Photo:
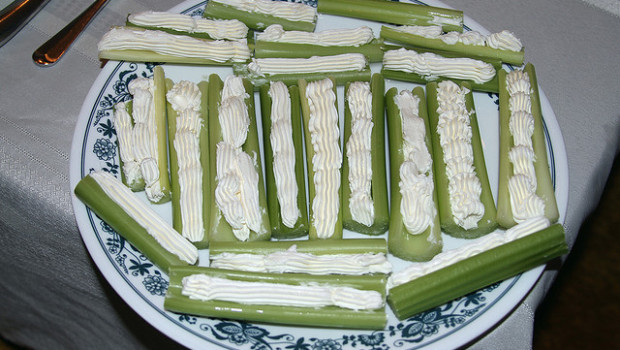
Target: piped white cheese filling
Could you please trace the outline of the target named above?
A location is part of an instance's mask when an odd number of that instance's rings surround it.
[[[534,118],[531,112],[531,100],[530,95],[532,90],[527,73],[519,70],[507,73],[506,81],[509,98],[509,107],[511,115],[509,121],[509,131],[513,138],[513,146],[509,153],[509,159],[512,164],[513,173],[508,184],[512,212],[514,220],[518,223],[532,217],[544,215],[545,203],[536,193],[537,181],[534,166],[536,159],[532,143],[532,137],[534,130]]]
[[[273,172],[276,186],[278,202],[280,207],[280,212],[282,223],[289,228],[293,228],[301,214],[297,204],[298,186],[296,179],[295,166],[296,162],[291,117],[291,102],[288,89],[284,83],[280,82],[272,82],[269,91],[269,95],[272,101],[271,110],[271,119],[270,140],[273,156]]]
[[[234,7],[240,10],[248,12],[253,12],[283,18],[291,21],[314,22],[316,21],[317,11],[314,7],[300,3],[283,1],[261,0],[211,0],[211,1]]]
[[[98,51],[117,50],[145,50],[164,55],[182,57],[206,59],[221,63],[230,61],[235,62],[246,62],[250,57],[250,51],[245,40],[230,41],[222,40],[217,40],[213,41],[195,38],[183,35],[176,35],[156,30],[129,29],[129,28],[118,27],[112,29],[106,33],[98,44]]]
[[[224,253],[210,256],[211,261],[210,266],[216,268],[257,272],[280,273],[304,273],[316,275],[338,274],[351,275],[358,275],[374,273],[389,274],[393,268],[384,254],[367,253],[363,254],[336,254],[320,255],[298,252],[294,244],[287,250],[263,255],[257,254],[245,254]]]
[[[502,50],[519,51],[523,48],[521,41],[512,32],[505,30],[501,32],[491,34],[486,36],[476,31],[466,31],[462,33],[456,32],[449,32],[444,34],[441,26],[404,26],[390,27],[393,29],[401,32],[420,36],[431,39],[440,39],[447,44],[452,45],[459,43],[475,46],[485,46]]]
[[[357,47],[371,42],[374,38],[373,30],[365,26],[355,28],[337,29],[326,30],[319,32],[289,31],[285,31],[282,26],[277,23],[266,28],[264,32],[257,34],[256,40],[261,41],[317,45],[324,46],[350,46]]]
[[[173,228],[146,203],[140,199],[116,178],[108,172],[102,171],[97,171],[89,174],[97,183],[111,200],[121,207],[125,213],[133,219],[151,235],[164,249],[177,256],[182,260],[190,264],[194,264],[198,258],[198,252],[195,246],[176,232]]]
[[[535,217],[530,219],[526,220],[504,232],[493,232],[461,247],[445,251],[437,255],[430,262],[413,262],[405,269],[392,274],[388,279],[386,287],[388,290],[396,286],[400,285],[464,260],[468,258],[510,242],[547,228],[550,224],[548,220],[544,217]]]
[[[311,161],[314,173],[312,180],[315,187],[315,194],[312,204],[312,215],[311,220],[319,238],[329,238],[334,234],[335,226],[339,214],[340,204],[340,194],[342,155],[339,143],[340,134],[338,112],[335,106],[336,96],[333,90],[333,82],[329,79],[322,80],[308,83],[306,90],[310,112],[308,127],[311,137],[311,142],[314,153]]]
[[[371,190],[372,182],[372,142],[371,138],[373,126],[372,117],[372,95],[369,82],[352,82],[349,87],[347,97],[347,101],[351,114],[351,133],[347,142],[346,146],[349,168],[348,181],[349,179],[350,196],[348,199],[350,212],[353,220],[359,223],[369,227],[374,223],[374,208]]]
[[[468,112],[465,103],[465,95],[470,91],[460,87],[452,81],[447,80],[438,83],[437,94],[438,107],[437,112],[439,116],[438,120],[437,131],[440,137],[440,144],[443,150],[443,160],[446,165],[446,171],[448,178],[448,185],[450,205],[455,223],[465,229],[472,229],[478,227],[478,222],[483,216],[485,209],[480,199],[482,189],[480,181],[476,175],[473,163],[474,159],[471,141],[472,133],[470,122],[470,114],[476,111]]]
[[[128,90],[133,97],[132,108],[132,115],[134,122],[133,130],[134,144],[134,154],[140,165],[140,170],[145,182],[145,191],[148,198],[154,202],[158,202],[164,195],[159,182],[160,175],[158,162],[159,162],[158,142],[157,127],[155,117],[154,94],[154,84],[153,79],[145,78],[138,78],[131,81],[128,85]]]
[[[404,90],[394,97],[395,102],[399,109],[402,127],[403,147],[402,146],[404,160],[399,169],[400,179],[399,186],[402,197],[400,210],[407,232],[414,235],[423,233],[428,227],[432,227],[436,213],[436,209],[433,201],[434,185],[432,166],[432,157],[427,147],[426,140],[426,128],[424,120],[418,115],[420,99],[409,91]]]
[[[230,75],[225,79],[218,116],[223,140],[216,145],[216,179],[215,200],[224,217],[230,225],[236,238],[241,241],[248,241],[251,230],[260,234],[263,230],[261,217],[262,215],[259,203],[259,191],[258,187],[259,177],[255,164],[255,160],[240,148],[245,143],[250,122],[247,107],[244,100],[248,97],[243,85],[242,78]]]
[[[379,292],[372,290],[362,290],[349,287],[340,287],[325,285],[293,285],[278,283],[255,282],[241,281],[209,276],[202,274],[194,274],[183,278],[182,294],[194,299],[206,301],[214,300],[234,302],[242,304],[289,306],[317,308],[331,306],[355,310],[371,310],[380,308],[384,306],[383,298]]]
[[[327,56],[315,56],[308,58],[254,58],[248,65],[248,71],[253,75],[260,76],[297,73],[301,74],[312,73],[324,73],[346,71],[363,71],[367,66],[367,61],[364,55],[356,53],[348,53],[339,55]]]
[[[128,20],[129,22],[139,26],[164,28],[191,33],[204,33],[217,40],[235,40],[246,39],[248,32],[248,27],[242,22],[238,20],[216,20],[182,14],[166,12],[147,11],[129,15]]]
[[[439,77],[445,77],[454,79],[469,80],[479,84],[491,81],[496,74],[494,67],[490,64],[482,61],[469,58],[446,58],[430,52],[418,53],[413,50],[401,49],[391,50],[384,52],[383,67],[386,69],[418,74],[428,80],[435,80]]]
[[[203,171],[200,159],[201,152],[200,145],[200,132],[203,121],[200,114],[201,106],[201,92],[195,83],[183,80],[175,84],[167,93],[167,99],[171,106],[179,114],[176,118],[176,130],[173,144],[177,157],[178,164],[179,202],[182,224],[182,235],[194,243],[204,238],[203,205],[203,196],[202,183]]]
[[[114,115],[114,127],[116,131],[120,158],[123,163],[122,171],[126,182],[132,188],[140,183],[144,181],[140,167],[140,161],[135,154],[135,142],[133,134],[133,124],[131,115],[127,111],[127,106],[125,102],[120,102],[115,106]]]

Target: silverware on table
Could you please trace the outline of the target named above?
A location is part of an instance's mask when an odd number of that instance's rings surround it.
[[[56,63],[62,56],[92,19],[106,3],[109,0],[97,0],[58,33],[34,51],[32,57],[35,64],[42,66],[50,66]]]
[[[7,42],[26,24],[30,21],[49,0],[16,0],[0,11],[0,48]]]

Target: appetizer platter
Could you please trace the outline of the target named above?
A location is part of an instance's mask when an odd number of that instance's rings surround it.
[[[165,13],[148,12],[128,15],[126,26],[112,28],[99,42],[100,58],[108,60],[82,106],[72,145],[71,166],[74,212],[83,239],[98,268],[129,306],[160,331],[189,348],[394,348],[459,347],[473,340],[501,321],[518,305],[539,278],[546,262],[567,252],[562,224],[568,201],[568,172],[563,140],[552,109],[538,85],[534,66],[523,59],[525,48],[509,30],[490,34],[460,11],[446,8],[440,2],[353,0],[278,2],[216,0],[184,2]]]

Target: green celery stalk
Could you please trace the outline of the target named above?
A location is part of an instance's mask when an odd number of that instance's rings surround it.
[[[260,254],[264,255],[288,249],[295,244],[297,252],[307,253],[316,255],[341,254],[349,254],[380,253],[387,254],[387,248],[385,239],[381,238],[359,238],[360,239],[324,240],[277,241],[263,241],[247,242],[242,244],[235,242],[215,242],[211,244],[209,252],[211,256],[213,256],[224,253],[241,254]]]
[[[402,198],[399,185],[400,179],[400,167],[404,161],[402,123],[399,108],[394,99],[399,90],[395,87],[388,90],[386,94],[386,104],[389,138],[391,201],[391,208],[388,238],[388,248],[391,254],[405,260],[414,261],[426,261],[441,252],[443,245],[439,215],[435,215],[432,226],[430,226],[422,233],[415,235],[409,233],[403,222],[403,217],[400,209]],[[431,132],[426,106],[426,101],[423,88],[417,87],[411,92],[420,99],[418,116],[424,120],[426,127],[426,147],[432,155]],[[433,192],[433,202],[438,213],[437,184]]]
[[[478,227],[467,230],[459,226],[454,220],[451,207],[448,187],[449,181],[444,160],[444,152],[440,144],[440,138],[437,129],[438,119],[437,82],[431,82],[426,85],[428,114],[430,125],[433,154],[435,177],[438,199],[441,226],[444,232],[456,237],[465,238],[475,238],[488,233],[496,229],[498,225],[496,221],[496,209],[488,178],[477,118],[471,90],[468,83],[461,83],[460,87],[470,89],[465,98],[467,110],[472,112],[469,117],[472,134],[471,142],[473,150],[474,162],[474,169],[482,188],[480,199],[484,206],[484,214],[478,223]]]
[[[216,151],[217,145],[222,140],[221,129],[219,122],[219,109],[221,102],[221,94],[224,83],[217,74],[211,74],[209,78],[208,95],[209,135],[209,151],[211,155],[209,163],[210,174],[211,178],[210,183],[209,199],[212,200],[210,212],[208,234],[210,242],[221,241],[237,241],[232,229],[222,214],[215,202],[215,191],[218,182],[217,179]],[[242,150],[252,156],[256,161],[256,167],[259,178],[259,202],[262,214],[262,232],[251,232],[248,240],[269,240],[271,235],[263,175],[261,162],[257,123],[255,112],[254,97],[254,88],[249,82],[244,80],[244,86],[248,95],[245,101],[247,105],[250,121],[246,142],[242,145]]]
[[[120,206],[111,198],[107,195],[95,179],[88,175],[79,181],[74,190],[75,195],[100,218],[116,231],[121,236],[128,242],[135,247],[154,264],[166,272],[173,266],[180,265],[187,265],[187,262],[183,261],[176,255],[168,251],[164,248],[148,233],[146,229],[139,224]]]
[[[124,26],[128,26],[126,27],[141,28],[147,30],[156,30],[166,32],[175,35],[184,35],[196,38],[210,40],[225,40],[223,39],[217,39],[212,37],[209,33],[203,32],[188,32],[166,27],[162,24],[161,26],[146,26],[137,24],[130,21],[128,16]],[[228,40],[235,40],[233,39],[225,39]],[[250,36],[248,35],[246,38]]]
[[[220,19],[237,19],[244,23],[250,28],[256,30],[261,31],[273,24],[279,24],[286,30],[295,30],[311,32],[314,31],[316,24],[316,16],[314,22],[298,21],[294,21],[272,15],[255,12],[244,11],[233,6],[226,5],[215,1],[209,1],[205,7],[203,16],[207,18]]]
[[[389,305],[400,320],[413,316],[421,312],[438,306],[489,285],[503,280],[538,266],[567,253],[568,249],[565,241],[564,230],[560,224],[555,224],[545,229],[481,253],[390,289],[387,298]]]
[[[317,9],[319,13],[364,19],[373,21],[405,25],[421,25],[425,26],[434,25],[442,25],[443,30],[447,32],[452,31],[463,32],[463,11],[399,2],[376,0],[319,0]]]
[[[310,240],[318,239],[316,227],[314,221],[314,215],[312,207],[316,192],[314,181],[315,172],[313,168],[312,159],[315,153],[312,145],[310,132],[308,128],[310,117],[310,108],[306,91],[309,82],[303,79],[298,81],[302,115],[303,117],[303,128],[304,132],[306,156],[308,185],[309,205],[309,217],[310,221],[309,236]],[[329,239],[342,239],[343,230],[342,221],[342,211],[339,210],[338,215],[333,234]],[[336,84],[332,78],[333,88],[333,93],[337,96]],[[342,201],[342,185],[341,183],[340,196],[340,201]],[[334,105],[337,111],[338,102],[336,98]]]
[[[136,192],[143,191],[145,186],[144,179],[142,178],[138,179],[135,183],[128,183],[128,181],[124,169],[125,164],[123,160],[119,154],[119,170],[121,177],[122,183],[129,187],[132,191]],[[125,102],[125,109],[131,116],[132,112],[132,105],[133,105],[131,100]],[[120,144],[118,137],[116,143],[119,150],[125,146]],[[117,103],[114,107],[114,112],[120,107]]]
[[[208,82],[203,81],[197,84],[201,92],[201,113],[202,125],[199,135],[199,142],[201,151],[200,156],[200,160],[202,167],[202,189],[203,193],[202,214],[202,218],[205,230],[204,238],[199,242],[191,242],[199,248],[207,248],[209,243],[207,233],[210,208],[211,204],[209,200],[210,186],[209,164],[208,121]],[[168,143],[170,163],[171,192],[172,212],[172,222],[174,229],[181,233],[183,229],[183,220],[181,215],[180,202],[180,193],[178,155],[174,146],[174,142],[176,137],[177,126],[176,119],[179,115],[172,107],[170,103],[167,104],[168,122]],[[172,80],[167,79],[166,84],[169,91],[173,85]]]
[[[349,164],[347,153],[347,143],[351,135],[352,119],[349,101],[345,99],[343,156],[342,177],[342,195],[341,208],[344,228],[353,231],[371,235],[378,235],[386,232],[389,224],[389,216],[386,175],[385,144],[384,90],[385,86],[383,77],[379,74],[373,74],[370,85],[372,96],[372,106],[371,106],[373,126],[371,133],[371,155],[372,169],[371,192],[375,216],[373,224],[369,226],[356,222],[352,217],[349,204],[349,199],[351,195],[351,190],[348,184]],[[348,91],[348,85],[344,91]]]
[[[366,56],[369,62],[381,62],[383,57],[383,42],[379,39],[374,39],[369,43],[358,46],[327,46],[311,44],[289,43],[260,40],[256,41],[255,46],[254,57],[259,58],[309,58],[313,56],[326,56],[349,53],[360,53]]]
[[[168,169],[168,158],[167,129],[166,92],[167,94],[164,69],[160,66],[156,66],[153,70],[154,92],[153,91],[154,110],[154,114],[157,131],[157,147],[158,157],[159,179],[159,186],[164,195],[160,200],[153,203],[160,204],[170,201],[170,183]]]
[[[154,51],[145,49],[125,49],[121,50],[99,50],[98,55],[100,59],[125,61],[136,62],[156,62],[182,64],[195,65],[231,66],[235,63],[238,63],[242,61],[235,62],[231,59],[222,62],[211,59],[209,59],[198,57],[187,57],[165,54],[158,53]],[[146,31],[147,29],[135,26],[123,27],[117,27],[119,26],[113,28],[121,29],[126,28],[136,31]],[[206,43],[215,41],[213,40],[194,37],[194,39],[199,40]],[[248,53],[251,54],[249,47],[248,48]]]
[[[160,54],[152,51],[144,50],[104,50],[99,52],[99,58],[101,59],[136,62],[157,62],[181,64],[194,65],[230,66],[234,63],[230,60],[225,62],[218,62],[213,60],[193,57],[184,57]]]
[[[537,186],[536,193],[545,202],[545,216],[552,223],[558,221],[559,213],[555,196],[553,183],[551,178],[547,155],[542,112],[541,108],[535,69],[531,63],[527,63],[523,69],[528,75],[530,81],[532,92],[530,96],[531,102],[531,111],[534,118],[534,132],[532,136],[532,143],[535,154],[534,168],[536,175]],[[509,228],[516,224],[513,218],[508,187],[508,182],[513,173],[513,166],[508,157],[508,153],[514,144],[509,127],[509,122],[511,114],[509,106],[509,96],[506,87],[506,71],[500,71],[498,76],[500,87],[500,136],[499,179],[497,213],[497,221],[502,227]]]
[[[297,203],[300,212],[300,216],[295,224],[292,228],[285,226],[281,219],[281,208],[278,200],[276,183],[272,165],[273,163],[273,152],[270,139],[272,122],[271,117],[272,100],[269,94],[270,84],[259,87],[262,117],[265,169],[265,174],[269,215],[271,226],[272,236],[276,238],[292,238],[304,236],[308,234],[308,221],[304,172],[302,131],[300,110],[299,91],[298,86],[292,86],[288,87],[291,105],[291,111],[292,137],[295,149],[295,180],[298,188]]]
[[[385,78],[395,80],[411,82],[422,84],[426,84],[430,82],[439,82],[445,80],[451,80],[459,84],[464,82],[468,83],[471,90],[477,91],[497,93],[499,90],[499,86],[497,74],[489,81],[482,83],[476,83],[470,80],[464,80],[442,77],[427,78],[416,73],[412,73],[401,71],[382,68],[381,73]],[[496,72],[502,70],[502,66],[500,61],[495,60],[495,61],[488,62],[495,68]],[[442,54],[445,57],[451,57],[451,55]]]
[[[380,32],[380,37],[388,41],[399,43],[411,47],[415,49],[420,48],[429,49],[433,51],[439,51],[443,56],[447,52],[463,57],[468,57],[485,61],[500,61],[509,64],[520,66],[523,64],[524,54],[524,49],[518,51],[514,51],[498,49],[486,46],[473,45],[469,45],[458,42],[454,44],[448,44],[438,38],[427,38],[419,35],[403,32],[388,26],[382,26]]]
[[[240,75],[249,80],[257,87],[264,85],[271,81],[281,81],[288,85],[296,85],[299,80],[313,81],[328,78],[326,77],[332,78],[336,85],[343,85],[348,82],[357,81],[368,81],[371,77],[371,71],[369,67],[360,71],[337,71],[325,73],[300,73],[278,74],[267,74],[264,76],[258,76],[254,75],[249,72],[246,64],[233,64],[233,70],[236,75]]]
[[[169,273],[170,283],[164,302],[164,308],[170,311],[211,317],[226,318],[256,322],[262,322],[291,325],[347,328],[358,329],[383,329],[386,322],[385,309],[369,310],[350,310],[333,306],[320,308],[267,305],[255,305],[215,300],[209,301],[202,301],[182,295],[182,279],[187,276],[195,274],[205,274],[209,276],[245,281],[302,285],[312,284],[345,286],[365,290],[374,290],[380,293],[385,294],[385,275],[345,276],[341,275],[315,276],[303,274],[280,274],[258,273],[216,269],[203,267],[194,268],[172,268]]]

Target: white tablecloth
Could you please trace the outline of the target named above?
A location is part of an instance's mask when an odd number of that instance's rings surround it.
[[[96,42],[110,26],[122,24],[128,13],[146,10],[166,10],[175,4],[166,1],[113,0],[103,9],[60,62],[52,68],[36,67],[30,59],[33,50],[55,33],[90,4],[84,0],[52,0],[28,25],[0,50],[0,335],[17,344],[39,349],[76,348],[150,348],[160,345],[170,348],[176,345],[135,314],[108,285],[92,262],[83,244],[73,216],[68,176],[70,145],[80,107],[101,66],[97,57]],[[458,8],[493,33],[507,28],[514,32],[526,45],[526,60],[535,64],[539,82],[554,110],[564,137],[569,164],[570,189],[568,211],[565,226],[569,244],[573,244],[583,220],[596,207],[612,163],[619,150],[620,120],[620,18],[578,0],[525,1],[491,0],[462,1],[446,0],[446,4]],[[550,268],[520,306],[505,320],[470,346],[475,349],[526,349],[531,347],[534,313],[554,279],[555,271]],[[11,1],[1,0],[0,9]],[[618,10],[611,1],[611,11]]]

